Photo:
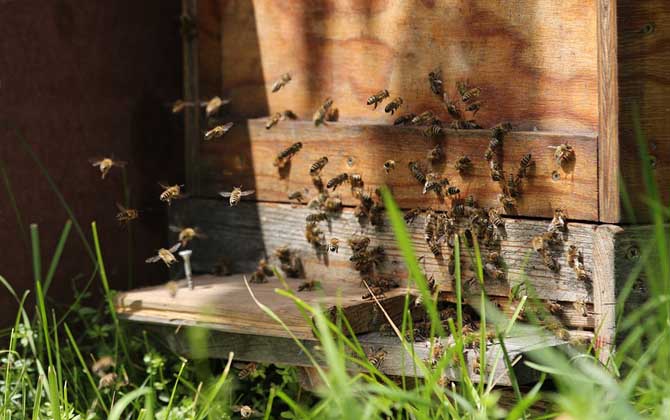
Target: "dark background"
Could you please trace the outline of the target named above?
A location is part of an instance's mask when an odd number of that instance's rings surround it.
[[[168,274],[162,264],[148,265],[143,261],[158,248],[166,245],[166,206],[158,201],[160,190],[156,181],[183,182],[182,116],[172,116],[167,104],[181,96],[182,76],[179,26],[180,2],[176,0],[110,0],[102,1],[48,0],[0,0],[0,159],[10,180],[24,224],[19,226],[0,176],[0,272],[20,294],[27,289],[34,290],[30,254],[22,236],[27,237],[29,223],[39,224],[44,273],[47,269],[61,231],[68,217],[36,165],[20,144],[11,126],[18,129],[44,164],[75,214],[87,238],[91,242],[90,222],[97,221],[104,256],[112,288],[128,288],[129,244],[128,231],[115,222],[115,202],[123,202],[123,183],[121,171],[112,171],[103,182],[97,169],[88,164],[89,157],[109,155],[128,162],[128,181],[134,206],[146,211],[134,226],[134,251],[130,257],[134,273],[134,285],[157,283],[166,279]],[[73,298],[72,284],[83,287],[94,268],[77,233],[73,228],[49,296],[64,305]],[[14,321],[17,305],[3,287],[0,291],[0,324],[5,326]],[[95,291],[101,288],[97,277],[93,283]]]

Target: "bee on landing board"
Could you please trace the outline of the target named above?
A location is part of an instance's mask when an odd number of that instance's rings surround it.
[[[385,99],[389,97],[389,91],[385,89],[375,94],[370,96],[367,100],[367,105],[374,105],[374,109],[376,109],[379,104]]]
[[[438,68],[438,70],[433,71],[428,74],[428,78],[431,90],[435,95],[442,96],[443,94],[443,82],[441,79],[441,72]]]
[[[205,140],[211,140],[216,139],[222,137],[235,125],[231,122],[225,124],[219,125],[206,132],[204,136]]]
[[[566,165],[570,162],[574,160],[575,156],[574,148],[567,143],[557,146],[547,146],[555,150],[554,155],[555,160],[558,166],[562,167]]]
[[[454,165],[455,169],[461,174],[467,172],[472,168],[472,164],[471,160],[468,156],[464,155],[463,155],[459,157]]]
[[[326,185],[326,187],[334,191],[338,188],[337,187],[341,185],[345,182],[349,180],[349,176],[348,173],[341,173],[328,181]]]
[[[273,163],[274,166],[280,169],[284,168],[290,161],[294,155],[298,153],[302,149],[303,145],[301,142],[296,142],[286,149],[285,149],[278,154]]]
[[[177,199],[184,198],[181,192],[181,188],[185,185],[174,184],[176,185],[169,186],[159,182],[159,184],[163,190],[160,196],[160,200],[166,202],[170,205],[172,200]]]
[[[315,112],[313,116],[313,120],[315,127],[325,123],[329,115],[330,109],[333,105],[333,101],[331,98],[327,98],[321,106]]]
[[[300,284],[298,288],[298,292],[307,291],[313,291],[316,289],[320,288],[321,284],[320,282],[313,280],[307,280]]]
[[[177,260],[173,253],[177,251],[181,247],[181,243],[178,243],[168,249],[162,248],[157,251],[157,255],[151,257],[145,260],[146,263],[154,263],[159,261],[163,261],[168,267],[177,262]]]
[[[280,78],[275,81],[272,86],[272,93],[278,92],[281,88],[288,84],[292,79],[292,77],[290,73],[285,73],[280,76]]]
[[[340,242],[338,238],[331,238],[330,242],[329,243],[329,251],[332,253],[338,253],[339,249],[339,242]]]
[[[395,169],[396,163],[394,160],[387,160],[384,164],[383,166],[384,170],[387,175],[394,169]]]
[[[97,166],[101,173],[101,178],[105,179],[106,176],[113,167],[117,167],[122,168],[126,166],[127,162],[123,161],[119,161],[109,157],[103,157],[101,158],[90,158],[89,161],[94,167]]]
[[[426,181],[426,175],[424,171],[421,167],[420,164],[415,161],[410,161],[408,165],[408,167],[412,175],[421,185],[425,185]]]
[[[368,362],[377,369],[380,369],[388,353],[381,348],[375,350],[371,349],[367,354]]]
[[[137,219],[139,216],[139,210],[126,208],[122,205],[118,203],[115,203],[119,211],[116,215],[116,218],[119,223],[124,223],[126,224],[133,220]]]
[[[236,187],[230,192],[219,192],[220,195],[225,198],[229,198],[229,202],[230,206],[234,206],[238,205],[242,197],[248,196],[254,193],[256,191],[252,190],[243,191],[241,185],[240,187]]]
[[[197,227],[183,227],[172,225],[168,226],[171,231],[179,234],[178,238],[180,242],[182,247],[184,247],[192,240],[196,238],[205,239],[206,235],[201,232]]]
[[[394,115],[394,112],[398,110],[399,108],[403,103],[403,99],[401,97],[397,97],[394,99],[386,105],[385,110],[386,113],[391,113],[391,115]]]
[[[416,116],[415,114],[411,113],[407,114],[406,114],[399,117],[394,121],[394,125],[409,125]]]
[[[270,129],[277,124],[282,120],[283,120],[283,115],[281,112],[277,112],[271,116],[266,123],[265,128],[269,130]]]
[[[309,172],[311,176],[314,176],[319,174],[326,165],[328,162],[328,158],[329,157],[323,156],[312,164],[310,167]]]

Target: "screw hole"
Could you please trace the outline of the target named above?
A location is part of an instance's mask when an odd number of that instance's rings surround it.
[[[628,249],[626,253],[626,258],[630,261],[636,261],[639,259],[640,253],[638,247],[634,245],[633,245],[628,248]]]
[[[353,167],[355,163],[355,159],[351,156],[347,158],[347,164],[349,167]]]
[[[644,35],[649,35],[655,32],[655,23],[651,22],[650,22],[646,24],[640,29],[640,33],[641,33]]]
[[[656,169],[657,164],[657,160],[656,156],[652,155],[649,156],[650,165],[652,169]]]
[[[560,173],[558,171],[554,170],[551,175],[553,181],[559,181],[561,178]]]

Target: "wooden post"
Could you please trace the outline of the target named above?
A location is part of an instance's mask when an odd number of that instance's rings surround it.
[[[185,121],[185,144],[184,153],[186,180],[186,191],[192,195],[198,195],[200,190],[199,181],[199,146],[201,134],[200,123],[200,111],[198,55],[197,20],[197,0],[182,0],[182,12],[181,23],[183,58],[183,77],[184,91],[183,97],[186,102],[192,102],[194,106],[186,107],[184,111]]]

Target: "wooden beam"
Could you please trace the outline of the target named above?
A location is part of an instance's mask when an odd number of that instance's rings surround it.
[[[182,14],[181,19],[182,33],[184,100],[195,104],[200,104],[199,83],[198,35],[198,9],[197,0],[182,0]],[[184,108],[184,119],[185,123],[184,130],[185,135],[184,146],[185,175],[189,193],[195,195],[199,194],[199,156],[201,137],[201,130],[200,126],[201,110],[199,106],[192,106]]]
[[[443,209],[450,206],[450,200],[441,200],[433,194],[422,195],[422,187],[412,176],[408,168],[409,161],[421,161],[427,169],[426,153],[439,142],[446,154],[446,162],[434,166],[434,170],[460,189],[462,196],[473,195],[483,205],[489,207],[499,206],[500,186],[491,180],[490,170],[484,157],[491,135],[490,130],[445,130],[446,135],[436,142],[428,141],[422,133],[425,127],[399,127],[391,125],[372,125],[349,122],[332,123],[325,127],[315,127],[310,121],[284,121],[270,130],[265,129],[265,120],[249,120],[246,125],[240,124],[232,129],[222,141],[203,143],[201,153],[202,159],[203,193],[211,196],[239,185],[256,190],[255,198],[262,201],[286,202],[288,193],[298,190],[308,189],[313,196],[316,192],[308,172],[311,164],[325,155],[330,159],[323,171],[324,182],[342,172],[361,174],[367,188],[373,189],[382,185],[388,185],[402,208],[434,206]],[[513,173],[524,155],[531,152],[535,164],[523,186],[523,194],[518,200],[516,214],[524,216],[552,217],[555,208],[564,208],[570,217],[577,220],[598,220],[597,146],[595,137],[561,134],[522,132],[512,132],[506,136],[503,145],[503,164],[508,173]],[[553,147],[566,142],[574,147],[576,159],[567,173],[556,165]],[[276,155],[297,141],[303,142],[303,147],[292,159],[290,167],[280,174],[273,162]],[[461,155],[466,155],[473,161],[473,169],[466,174],[460,175],[453,166]],[[358,202],[346,188],[340,187],[345,205],[354,205]],[[388,158],[396,161],[397,167],[387,175],[382,166]],[[554,178],[553,171],[558,172],[560,180]]]

